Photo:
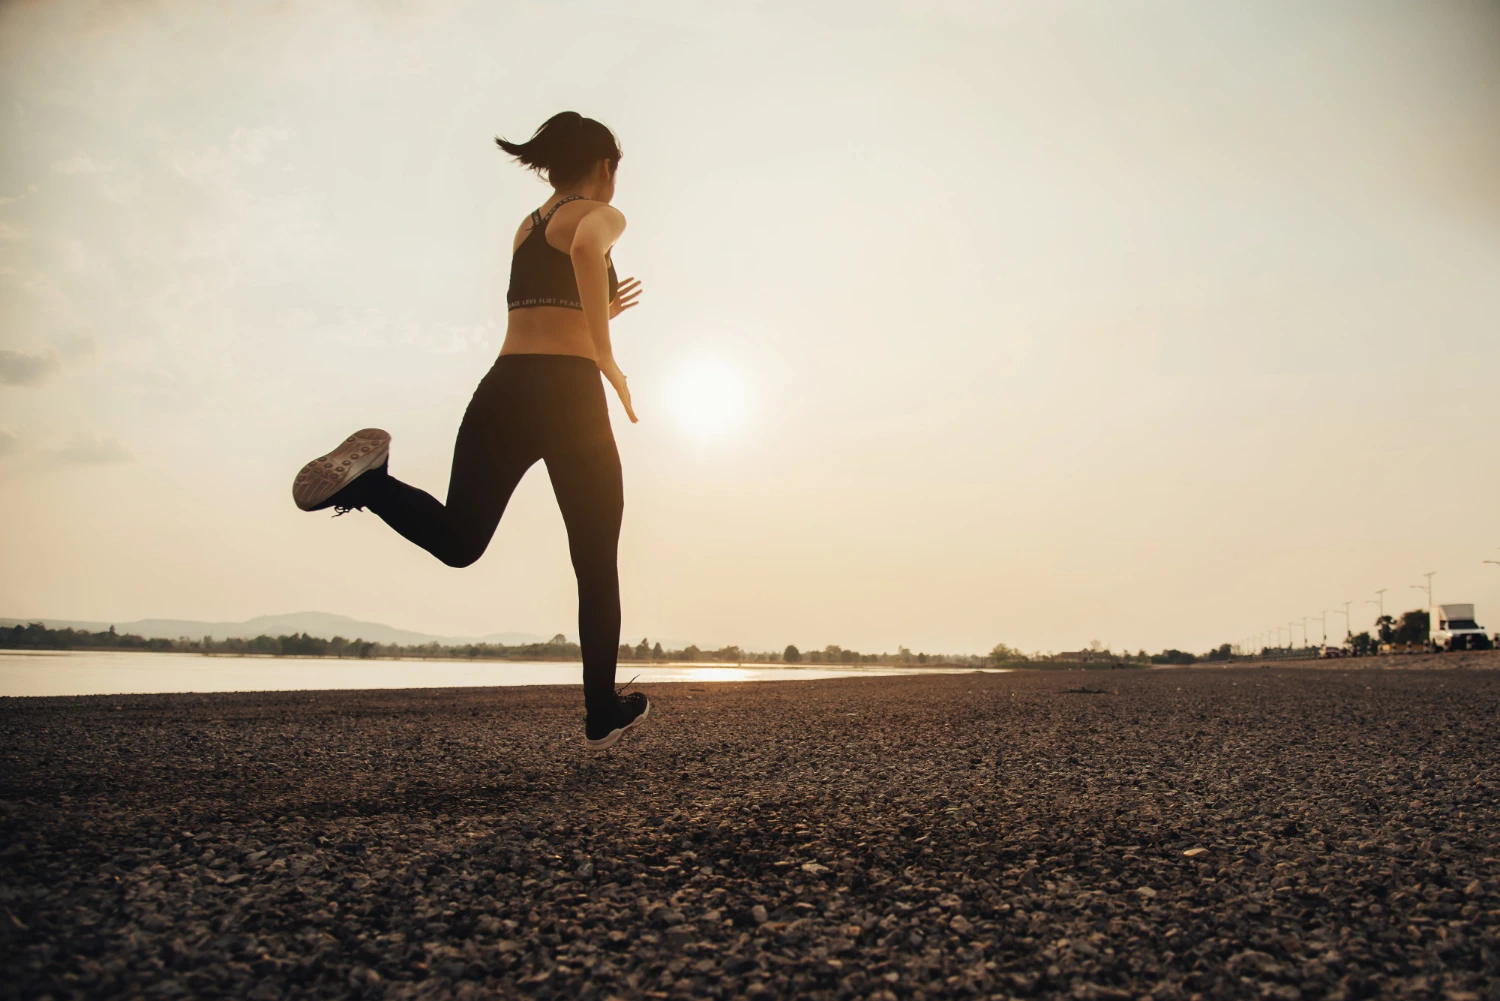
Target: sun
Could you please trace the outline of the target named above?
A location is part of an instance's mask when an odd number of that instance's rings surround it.
[[[683,362],[669,377],[666,398],[670,412],[680,430],[701,447],[727,439],[744,426],[748,412],[748,391],[743,372],[736,366],[721,359],[701,358]]]

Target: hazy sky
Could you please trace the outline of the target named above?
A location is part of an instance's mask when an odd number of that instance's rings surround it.
[[[1477,602],[1483,625],[1499,626],[1500,526],[1500,7],[1479,3],[916,2],[878,3],[371,3],[11,2],[0,17],[0,615],[126,620],[148,616],[221,619],[316,608],[443,634],[576,631],[573,583],[561,521],[540,466],[525,478],[484,561],[461,572],[444,567],[368,514],[304,515],[291,504],[290,481],[301,464],[361,426],[393,432],[392,472],[442,496],[460,414],[501,343],[510,235],[548,191],[494,148],[494,135],[524,139],[548,114],[571,108],[613,126],[625,150],[616,202],[631,222],[614,260],[646,283],[643,304],[614,325],[642,423],[632,427],[612,403],[628,498],[621,552],[625,634],[711,644],[984,651],[999,640],[1027,649],[1209,647],[1354,600],[1355,629],[1369,625],[1377,587],[1395,612],[1424,603],[1410,586],[1435,569],[1437,600]]]

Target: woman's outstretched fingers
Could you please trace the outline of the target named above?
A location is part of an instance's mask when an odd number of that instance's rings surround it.
[[[639,280],[633,277],[628,277],[618,286],[616,296],[610,303],[610,318],[613,319],[626,309],[638,304],[637,300],[641,290],[641,284]]]

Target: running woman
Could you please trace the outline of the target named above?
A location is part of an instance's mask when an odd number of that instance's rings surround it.
[[[609,252],[626,228],[625,216],[611,205],[621,152],[613,133],[598,121],[567,111],[551,117],[525,144],[495,139],[500,148],[550,182],[554,194],[522,222],[515,234],[509,284],[507,332],[499,356],[470,401],[456,438],[446,504],[388,474],[389,433],[374,428],[356,431],[334,450],[306,464],[293,482],[293,500],[304,511],[370,509],[400,534],[452,567],[468,567],[484,553],[518,481],[539,458],[545,463],[565,523],[578,586],[587,747],[602,751],[647,717],[651,705],[644,693],[618,694],[614,686],[620,626],[617,548],[623,509],[622,473],[600,376],[613,387],[632,423],[636,421],[626,380],[611,349],[609,321],[636,304],[641,284],[631,277],[619,283]]]

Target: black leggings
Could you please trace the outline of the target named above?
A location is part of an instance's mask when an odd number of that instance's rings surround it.
[[[591,714],[612,711],[620,626],[617,548],[623,509],[622,475],[599,370],[591,359],[571,355],[513,354],[500,356],[479,385],[464,415],[455,446],[446,507],[426,492],[387,476],[374,487],[368,507],[399,533],[453,568],[471,565],[484,553],[519,479],[539,458],[545,462],[566,527],[579,594],[579,628],[586,707]]]

